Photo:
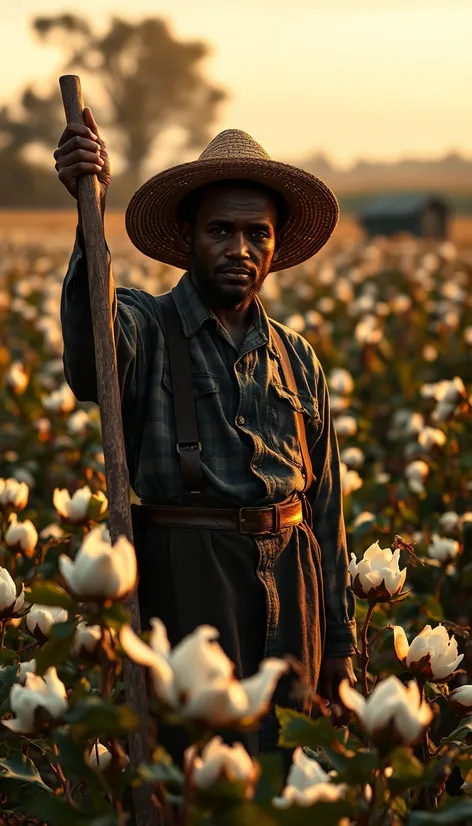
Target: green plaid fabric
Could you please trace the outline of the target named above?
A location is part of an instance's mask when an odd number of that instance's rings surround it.
[[[209,505],[238,506],[267,504],[281,501],[304,488],[303,460],[296,434],[296,411],[304,413],[315,481],[308,494],[313,513],[313,530],[321,550],[327,630],[326,651],[339,656],[353,652],[354,599],[349,585],[337,439],[333,428],[326,379],[313,349],[304,338],[276,321],[272,321],[287,347],[298,388],[296,396],[285,385],[279,355],[274,343],[268,318],[259,299],[255,299],[253,322],[239,351],[214,314],[204,304],[189,274],[185,273],[173,291],[185,335],[189,339],[202,466],[205,500]],[[139,289],[116,288],[113,307],[126,448],[131,485],[140,498],[160,503],[177,504],[184,501],[173,409],[172,388],[160,297]],[[94,350],[85,256],[78,237],[63,287],[61,308],[65,376],[78,400],[97,402]]]

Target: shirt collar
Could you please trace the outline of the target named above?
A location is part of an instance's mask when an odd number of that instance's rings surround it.
[[[186,272],[172,290],[173,295],[181,321],[185,337],[189,338],[195,334],[208,319],[218,320],[212,310],[205,305],[199,292],[193,283],[190,273]],[[253,330],[257,335],[259,344],[267,344],[269,350],[275,355],[277,354],[272,335],[268,316],[258,296],[255,296],[255,310],[253,324]]]

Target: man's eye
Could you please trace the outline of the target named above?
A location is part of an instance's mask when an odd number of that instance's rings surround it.
[[[263,230],[255,230],[253,234],[255,238],[261,239],[265,239],[269,237],[269,235],[267,231]]]
[[[222,227],[215,227],[211,229],[211,233],[216,236],[220,236],[224,234],[225,234],[225,229]]]

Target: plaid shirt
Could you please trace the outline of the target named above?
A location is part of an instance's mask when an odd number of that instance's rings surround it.
[[[312,507],[314,532],[321,549],[327,629],[326,652],[333,656],[353,653],[354,599],[348,582],[346,541],[343,517],[338,445],[332,422],[326,379],[313,349],[303,337],[279,323],[268,319],[260,300],[255,298],[253,321],[239,350],[214,314],[204,304],[187,272],[172,291],[190,348],[198,430],[202,446],[201,461],[205,500],[210,504],[239,507],[275,503],[304,488],[303,460],[296,434],[296,411],[304,413],[315,481],[307,495]],[[118,287],[114,293],[113,309],[127,458],[132,488],[140,498],[167,504],[181,504],[183,493],[173,407],[172,388],[160,298],[141,290]],[[94,348],[85,256],[78,238],[75,245],[63,288],[61,307],[65,376],[80,401],[97,401]],[[279,331],[290,357],[299,393],[295,395],[285,385],[280,359],[271,331],[271,323]]]

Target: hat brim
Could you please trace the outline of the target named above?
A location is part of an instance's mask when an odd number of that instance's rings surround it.
[[[133,244],[147,256],[162,262],[186,270],[191,266],[188,255],[181,246],[178,216],[178,205],[187,194],[204,185],[223,180],[249,180],[271,187],[284,197],[288,205],[288,215],[278,253],[270,271],[278,271],[297,265],[311,257],[323,247],[335,229],[339,216],[339,207],[335,195],[324,182],[304,170],[278,161],[248,158],[244,159],[211,159],[194,161],[178,165],[157,174],[142,185],[133,196],[126,211],[126,229]]]

